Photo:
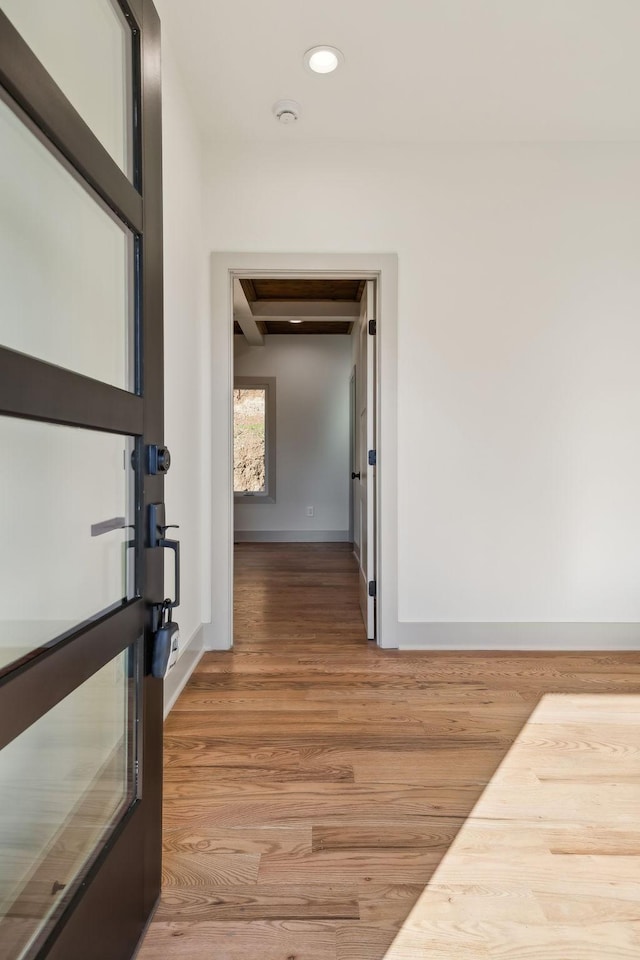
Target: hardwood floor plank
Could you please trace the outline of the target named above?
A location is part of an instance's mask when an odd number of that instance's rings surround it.
[[[464,768],[460,763],[460,749],[455,750],[426,748],[419,751],[403,751],[361,750],[354,754],[353,769],[356,782],[388,782],[433,785],[443,784],[452,785],[476,784],[482,786],[489,782],[504,757],[504,750],[489,749],[479,744],[479,747],[466,746]]]
[[[203,821],[197,823],[180,821],[176,826],[166,818],[163,833],[163,846],[166,854],[175,853],[206,852],[225,854],[255,854],[288,852],[293,854],[311,852],[312,827],[292,828],[277,828],[261,825],[249,831],[243,828],[229,828],[219,827],[215,822]]]
[[[150,926],[136,960],[220,960],[246,960],[252,958],[263,960],[336,960],[336,935],[334,922],[312,921],[215,921],[195,923],[182,923],[154,921]]]
[[[214,763],[205,765],[200,757],[200,762],[190,766],[168,768],[166,773],[164,794],[166,798],[195,797],[208,794],[211,781],[248,780],[258,782],[284,783],[298,781],[307,783],[324,782],[354,782],[353,768],[347,766],[336,767],[308,764],[275,765],[257,764],[245,767],[229,766],[220,766]]]
[[[447,850],[420,849],[416,850],[382,848],[378,849],[348,851],[344,850],[321,852],[298,856],[265,855],[261,857],[258,878],[258,882],[309,883],[313,877],[322,876],[325,881],[337,883],[341,881],[359,884],[387,881],[391,883],[427,883]]]
[[[221,826],[230,827],[268,824],[274,826],[302,826],[320,822],[325,823],[328,817],[364,824],[378,823],[383,810],[385,818],[414,819],[419,821],[426,817],[447,815],[465,817],[478,798],[478,786],[432,787],[408,786],[392,784],[359,784],[337,783],[335,792],[321,789],[327,784],[268,784],[269,787],[303,787],[299,792],[292,789],[288,793],[264,792],[259,789],[266,784],[237,780],[233,789],[226,782],[213,782],[208,798],[180,799],[167,799],[164,806],[168,817],[184,821],[188,818],[196,822],[213,819]],[[250,787],[250,791],[242,792],[243,787]],[[347,792],[348,787],[360,788]]]
[[[165,735],[165,769],[169,770],[177,766],[196,766],[200,760],[204,766],[218,765],[229,767],[237,767],[239,771],[252,766],[284,767],[306,763],[311,765],[328,766],[352,763],[353,757],[326,742],[316,743],[308,747],[299,744],[283,743],[266,744],[255,739],[246,743],[231,742],[214,737],[192,737],[187,734],[180,737]]]
[[[370,922],[391,921],[397,923],[404,922],[424,888],[424,884],[394,883],[379,883],[373,882],[358,886],[358,897],[360,916],[361,921]]]
[[[297,736],[308,737],[331,738],[335,735],[353,737],[374,735],[376,730],[388,729],[390,720],[373,718],[356,721],[351,718],[318,720],[301,715],[294,724],[285,716],[255,718],[253,714],[249,714],[241,721],[234,717],[217,720],[215,728],[218,736],[225,739],[245,739],[272,735],[286,738],[294,728]],[[426,732],[451,733],[456,729],[480,728],[482,732],[495,733],[500,729],[498,723],[492,721],[476,724],[471,717],[463,717],[454,722],[449,716],[439,714],[429,718],[428,726],[419,720],[407,720],[398,725],[399,729],[393,731],[394,735],[409,738],[421,738]],[[168,727],[171,734],[195,736],[207,736],[211,731],[211,722],[199,712],[181,712]],[[517,725],[517,731],[523,725],[520,721]]]
[[[485,683],[464,682],[456,683],[437,681],[415,686],[406,684],[401,694],[393,685],[388,689],[377,687],[371,690],[362,689],[352,698],[353,702],[371,710],[372,705],[395,706],[399,705],[419,707],[422,711],[441,710],[444,706],[454,710],[465,709],[471,704],[482,706],[492,702],[509,703],[528,703],[531,710],[529,692],[509,687],[498,689]],[[343,700],[343,692],[331,685],[324,685],[304,694],[305,698],[320,706],[329,706]],[[215,695],[221,697],[241,698],[247,694],[230,692],[220,692]],[[261,691],[265,699],[273,703],[273,694],[268,691]],[[249,695],[256,696],[257,690]]]
[[[175,885],[215,884],[226,885],[237,883],[243,884],[255,882],[257,878],[260,859],[259,854],[225,854],[190,851],[186,853],[173,853],[163,859],[163,886],[168,887]]]
[[[426,821],[424,826],[399,826],[392,820],[374,827],[350,826],[329,826],[317,825],[312,827],[312,851],[374,849],[447,850],[460,828],[460,819],[432,817]]]
[[[562,896],[552,893],[537,892],[536,898],[546,921],[552,924],[569,925],[625,923],[638,924],[639,919],[637,897],[629,898],[609,890],[599,897],[593,890],[583,893],[565,890]]]
[[[283,732],[277,733],[264,731],[259,739],[256,734],[220,737],[212,726],[211,735],[199,735],[195,738],[182,733],[180,739],[186,750],[196,746],[213,750],[238,748],[238,750],[254,748],[258,739],[263,748],[275,750],[284,745],[288,748],[306,752],[324,749],[328,741],[337,751],[354,750],[413,751],[419,754],[423,751],[445,749],[451,746],[452,738],[462,748],[484,748],[507,751],[515,737],[515,733],[508,734],[503,730],[495,734],[477,733],[471,723],[465,732],[458,731],[456,736],[445,732],[431,733],[424,730],[421,735],[411,736],[391,732],[383,725],[377,728],[372,724],[366,735],[350,734],[346,726],[340,734],[332,734],[329,741],[319,732],[313,734],[290,731],[288,736]]]
[[[336,946],[337,960],[371,960],[372,957],[383,958],[394,940],[400,925],[398,921],[365,921],[357,923],[339,925],[336,930]]]
[[[318,919],[322,920],[345,919],[360,919],[358,892],[356,886],[343,883],[328,884],[272,883],[261,882],[253,885],[209,886],[184,886],[171,884],[166,886],[155,916],[158,921],[197,922],[216,920],[261,920]]]
[[[237,716],[242,719],[249,713],[261,715],[265,713],[280,715],[294,723],[298,715],[310,714],[320,719],[330,716],[336,718],[338,714],[338,707],[328,701],[310,697],[297,699],[293,702],[286,704],[281,703],[278,698],[270,695],[253,699],[254,694],[249,697],[226,691],[210,691],[201,688],[193,689],[187,688],[180,697],[173,709],[178,712],[187,711],[205,711],[210,719],[222,715],[226,717]]]

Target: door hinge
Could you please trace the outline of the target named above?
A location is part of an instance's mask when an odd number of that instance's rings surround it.
[[[368,464],[371,466],[377,466],[377,450],[369,450],[368,455]]]
[[[377,334],[377,321],[374,319],[370,319],[368,323],[368,329],[369,335],[374,336]]]
[[[377,582],[374,580],[368,582],[368,591],[369,597],[376,598],[377,594]]]

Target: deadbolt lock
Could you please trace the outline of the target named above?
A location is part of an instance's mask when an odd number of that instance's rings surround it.
[[[171,464],[171,457],[169,449],[167,447],[151,444],[147,446],[147,472],[151,475],[164,474],[168,472]]]

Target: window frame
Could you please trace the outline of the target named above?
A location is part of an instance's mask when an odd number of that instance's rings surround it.
[[[263,389],[265,393],[265,485],[266,489],[264,493],[254,492],[236,492],[233,479],[235,468],[235,443],[232,458],[232,480],[234,503],[250,504],[276,504],[276,377],[241,376],[234,377],[233,390],[240,389]],[[235,401],[232,393],[232,421],[235,427]]]

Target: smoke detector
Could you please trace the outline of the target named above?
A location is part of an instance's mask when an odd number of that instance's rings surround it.
[[[275,103],[273,107],[273,113],[276,119],[281,123],[287,125],[294,124],[299,118],[301,108],[299,103],[293,100],[284,99]]]

